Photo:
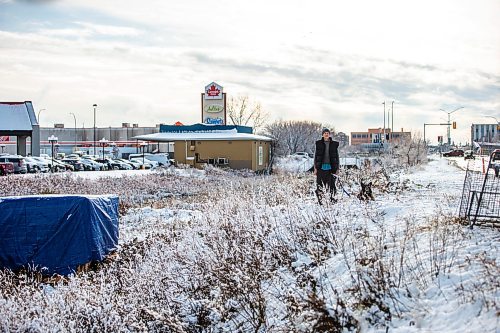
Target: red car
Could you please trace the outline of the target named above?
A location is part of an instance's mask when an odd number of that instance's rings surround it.
[[[464,155],[464,151],[460,149],[457,149],[444,153],[443,154],[444,157],[463,157]]]
[[[14,164],[11,162],[0,162],[0,176],[14,173]]]

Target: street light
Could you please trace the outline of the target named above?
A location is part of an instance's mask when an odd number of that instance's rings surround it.
[[[40,109],[38,112],[37,118],[39,126],[41,127],[40,119],[40,115],[41,111],[45,110],[47,109]]]
[[[448,114],[448,122],[447,133],[448,145],[451,145],[450,124],[451,126],[450,119],[450,115],[455,112],[459,110],[465,108],[463,107],[459,107],[454,110],[449,112],[445,110],[441,109],[439,109],[439,110],[444,112]]]
[[[496,124],[500,124],[500,123],[496,117],[492,116],[483,116],[485,117],[492,118],[498,123]]]
[[[74,120],[74,151],[76,151],[77,142],[77,138],[76,117],[74,113],[70,112],[69,114],[73,116]]]
[[[141,168],[144,169],[145,169],[145,155],[144,157],[145,153],[145,148],[147,145],[147,143],[143,141],[140,145],[141,145],[143,158],[143,162]]]
[[[382,141],[386,141],[384,140],[382,140],[382,136],[384,137],[385,140],[385,120],[386,120],[385,115],[385,107],[386,105],[385,100],[382,104],[384,105],[384,120],[383,133],[381,137],[380,139],[382,144],[384,142]]]
[[[391,119],[392,123],[391,126],[390,139],[391,143],[392,143],[394,128],[394,122],[393,111],[394,101],[392,101],[391,108]]]
[[[99,142],[102,146],[102,155],[103,157],[102,157],[104,161],[105,156],[104,158],[104,149],[105,146],[108,142],[108,140],[104,138],[103,137],[100,141],[99,139]]]
[[[96,112],[97,104],[93,104],[94,112],[94,121],[93,132],[94,150],[94,157],[96,154]]]
[[[52,134],[49,138],[48,136],[48,140],[51,144],[51,150],[52,154],[51,155],[52,159],[52,163],[51,168],[53,173],[54,171],[54,144],[57,143],[58,139],[58,138],[53,135]]]

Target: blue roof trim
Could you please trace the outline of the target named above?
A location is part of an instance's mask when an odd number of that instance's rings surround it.
[[[201,132],[206,132],[227,130],[231,130],[236,129],[238,133],[242,133],[253,134],[253,128],[248,126],[228,125],[216,125],[196,124],[193,125],[185,125],[181,126],[169,125],[160,125],[160,133],[178,133]]]

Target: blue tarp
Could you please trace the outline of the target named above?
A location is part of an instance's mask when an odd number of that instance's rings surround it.
[[[64,275],[73,273],[79,265],[94,261],[100,261],[112,250],[116,248],[118,243],[118,197],[112,196],[49,195],[45,196],[0,197],[0,266],[15,270],[28,265],[39,270],[46,274],[58,273]]]

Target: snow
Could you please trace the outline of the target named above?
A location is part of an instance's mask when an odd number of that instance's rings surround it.
[[[278,174],[264,177],[223,171],[215,168],[203,170],[170,168],[158,171],[141,170],[70,173],[73,182],[116,184],[117,194],[132,180],[142,179],[145,186],[142,201],[132,206],[120,220],[120,248],[115,259],[93,272],[75,275],[68,282],[56,284],[38,283],[26,276],[21,283],[4,271],[0,277],[5,282],[0,289],[0,331],[35,330],[85,330],[89,328],[112,331],[175,331],[174,326],[186,331],[195,331],[196,324],[201,332],[224,331],[293,332],[312,332],[318,324],[333,324],[335,317],[347,328],[350,322],[362,332],[497,332],[499,328],[499,229],[477,227],[470,229],[456,220],[467,163],[463,158],[443,158],[431,155],[428,163],[409,168],[392,169],[387,180],[374,170],[350,171],[341,177],[346,193],[337,193],[338,203],[318,206],[314,193],[314,175],[305,172],[310,168],[311,159],[290,157],[277,160]],[[361,202],[356,196],[361,178],[373,181],[375,201]],[[157,193],[148,193],[149,182],[176,194],[161,202]],[[16,176],[9,178],[12,184],[17,180],[47,181],[59,175]],[[255,305],[263,301],[266,320],[259,324]],[[9,184],[6,176],[0,179],[0,187]],[[482,160],[477,159],[472,163],[481,170]],[[130,196],[119,195],[125,203]]]
[[[178,141],[201,140],[231,140],[235,141],[242,140],[252,140],[271,141],[272,139],[266,136],[244,133],[238,133],[236,129],[231,130],[224,130],[201,132],[194,132],[172,133],[156,133],[137,136],[133,139],[149,141],[167,142]]]

